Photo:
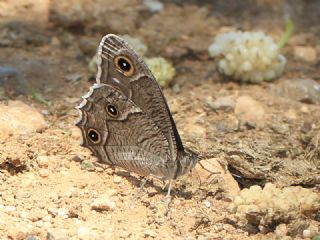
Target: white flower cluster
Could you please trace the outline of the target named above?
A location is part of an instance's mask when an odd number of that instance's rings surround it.
[[[144,59],[149,68],[155,77],[157,81],[161,87],[167,87],[168,85],[173,79],[176,73],[176,71],[172,64],[169,61],[162,57],[155,57],[153,58],[146,58]]]
[[[265,80],[268,81],[272,80],[280,76],[284,69],[286,61],[285,57],[281,55],[278,47],[274,42],[271,37],[267,36],[262,32],[245,32],[237,31],[235,32],[230,32],[221,34],[216,37],[213,44],[209,46],[208,50],[211,57],[218,57],[219,60],[218,65],[218,70],[223,74],[231,77],[242,82],[246,82],[257,83]]]
[[[272,183],[267,183],[263,189],[259,186],[253,186],[248,189],[244,189],[234,198],[233,202],[230,207],[230,211],[234,213],[241,214],[245,214],[251,212],[261,212],[266,214],[271,211],[272,212],[284,212],[282,213],[293,212],[314,211],[320,208],[320,194],[314,192],[310,189],[304,188],[297,186],[287,187],[282,189],[278,188]]]

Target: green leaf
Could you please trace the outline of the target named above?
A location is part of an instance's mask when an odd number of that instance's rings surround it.
[[[286,27],[285,31],[282,35],[280,41],[278,43],[278,47],[279,49],[283,48],[288,41],[292,34],[294,29],[294,26],[292,21],[289,17],[286,22]]]
[[[40,93],[34,92],[32,94],[32,98],[35,100],[48,106],[51,106],[51,102],[45,99]]]

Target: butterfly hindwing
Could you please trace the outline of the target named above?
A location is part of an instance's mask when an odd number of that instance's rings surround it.
[[[174,165],[170,166],[171,162],[169,161],[170,155],[169,145],[165,137],[161,131],[147,115],[132,101],[128,98],[119,90],[105,84],[95,84],[84,98],[84,102],[78,108],[81,112],[82,118],[76,125],[80,127],[84,140],[83,145],[91,150],[102,162],[121,167],[129,171],[133,171],[142,175],[152,175],[160,177],[174,174],[175,169]]]

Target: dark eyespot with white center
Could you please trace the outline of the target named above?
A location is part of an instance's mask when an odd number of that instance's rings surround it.
[[[106,108],[107,113],[112,117],[116,117],[118,116],[118,112],[117,108],[113,105],[112,104],[108,104]]]
[[[125,76],[130,77],[134,74],[134,68],[133,63],[129,57],[123,55],[119,55],[114,58],[114,63],[117,69],[125,75]]]
[[[91,128],[87,130],[87,136],[92,143],[96,144],[100,142],[101,141],[101,137],[99,132],[96,130],[92,128]]]

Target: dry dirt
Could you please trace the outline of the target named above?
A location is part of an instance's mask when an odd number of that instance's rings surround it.
[[[203,159],[217,159],[233,173],[241,188],[271,182],[281,187],[293,185],[299,185],[319,191],[320,177],[320,92],[302,97],[281,92],[285,80],[312,79],[319,83],[320,47],[319,3],[312,1],[259,0],[253,1],[164,1],[164,8],[158,13],[150,13],[140,1],[85,1],[43,1],[48,4],[47,18],[38,25],[34,19],[31,23],[13,22],[15,7],[5,8],[11,1],[1,1],[0,6],[0,67],[12,67],[18,72],[10,76],[0,75],[0,93],[1,105],[13,100],[19,100],[41,112],[47,124],[45,128],[32,133],[4,132],[0,139],[0,175],[2,182],[0,189],[0,239],[218,239],[287,239],[272,231],[268,233],[252,231],[239,225],[235,217],[227,211],[231,200],[228,188],[233,184],[224,182],[217,176],[211,183],[200,183],[197,174],[186,176],[176,182],[169,210],[164,209],[163,202],[166,191],[162,182],[150,179],[142,192],[138,192],[140,181],[139,177],[118,169],[113,170],[103,165],[90,164],[97,162],[87,150],[79,146],[80,135],[74,124],[78,114],[74,108],[92,84],[88,79],[88,65],[102,36],[107,33],[126,34],[141,38],[149,48],[148,56],[164,56],[172,61],[177,70],[176,78],[164,92],[185,145],[200,153]],[[295,32],[283,51],[288,61],[286,70],[282,77],[274,82],[257,85],[240,84],[220,76],[216,70],[216,62],[208,56],[207,49],[216,34],[227,29],[263,30],[278,41],[284,28],[284,18],[290,14],[295,24]],[[314,228],[319,227],[319,211],[303,220]],[[308,47],[315,59],[294,54],[298,47]],[[223,110],[215,105],[223,97],[227,97],[232,104]],[[94,207],[100,199],[106,199],[108,204],[103,209]],[[302,239],[302,230],[288,238]],[[8,18],[3,13],[4,8],[13,12]]]

